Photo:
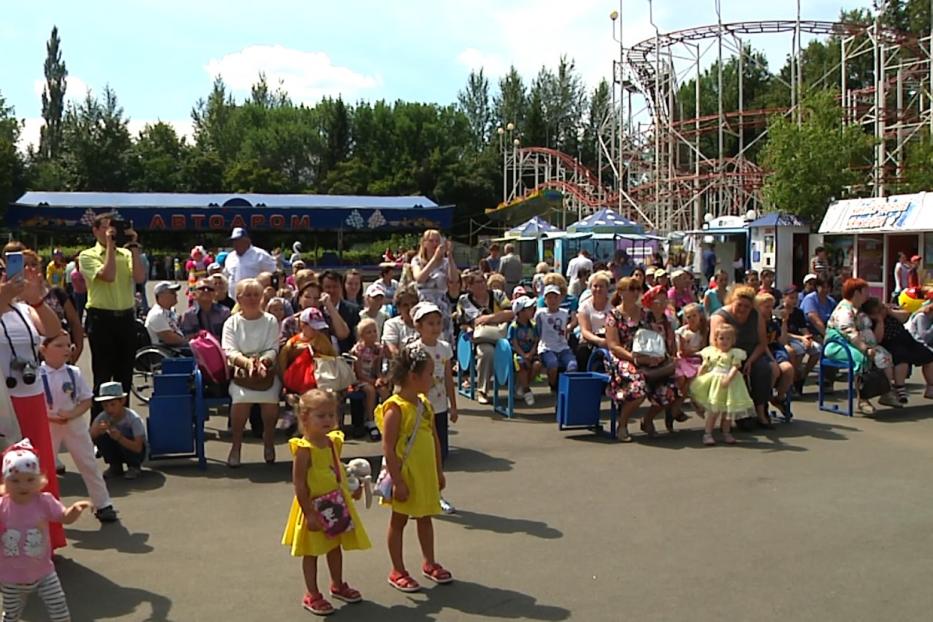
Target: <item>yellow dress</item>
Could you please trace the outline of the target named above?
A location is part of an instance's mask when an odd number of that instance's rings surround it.
[[[381,505],[390,505],[394,511],[415,518],[436,515],[441,513],[435,441],[434,414],[425,395],[419,395],[424,408],[421,418],[419,429],[410,453],[402,465],[401,474],[409,489],[409,498],[404,501],[393,500],[387,503],[380,500]],[[402,459],[417,418],[417,406],[398,395],[394,394],[376,409],[375,418],[380,431],[384,434],[384,414],[386,406],[393,404],[399,407],[402,415],[398,438],[395,449],[397,456]]]
[[[346,484],[347,479],[345,467],[340,462],[341,476],[341,487],[353,524],[353,529],[332,538],[319,531],[312,531],[306,526],[304,514],[296,497],[293,501],[282,540],[282,544],[290,547],[293,556],[323,556],[338,546],[345,550],[368,549],[371,545],[362,522],[358,515],[352,498]],[[307,482],[312,498],[329,493],[338,487],[334,465],[333,453],[329,447],[319,448],[302,438],[294,438],[289,441],[289,447],[294,457],[299,448],[311,449],[311,460],[307,475]],[[338,457],[341,453],[344,438],[342,432],[334,431],[327,435],[333,443]]]

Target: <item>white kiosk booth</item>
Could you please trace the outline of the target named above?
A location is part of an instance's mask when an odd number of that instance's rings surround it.
[[[808,271],[810,225],[794,215],[774,212],[767,214],[748,224],[750,235],[750,268],[759,271],[769,268],[775,272],[775,285],[780,291],[793,284],[800,284]]]

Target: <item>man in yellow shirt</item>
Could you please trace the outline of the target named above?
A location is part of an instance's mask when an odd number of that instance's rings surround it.
[[[87,284],[88,294],[86,309],[87,315],[86,326],[92,358],[92,366],[95,395],[103,382],[119,381],[128,394],[131,388],[134,358],[136,349],[135,284],[145,282],[145,269],[140,257],[141,249],[136,232],[129,228],[125,230],[129,242],[119,249],[115,241],[117,228],[113,225],[121,219],[115,212],[96,216],[92,225],[92,231],[97,241],[94,247],[82,251],[79,256],[79,269]],[[96,411],[101,410],[95,402]]]

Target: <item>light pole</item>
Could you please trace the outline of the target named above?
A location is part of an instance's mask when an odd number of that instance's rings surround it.
[[[512,162],[513,179],[512,184],[512,196],[517,198],[518,188],[518,181],[519,175],[517,151],[518,151],[520,144],[520,139],[516,137],[512,142],[513,147]]]
[[[509,197],[508,188],[508,147],[509,143],[513,143],[513,150],[517,150],[518,140],[512,141],[512,134],[515,129],[514,123],[510,122],[504,127],[500,126],[496,129],[499,137],[499,144],[503,159],[503,205],[507,202]],[[509,135],[506,137],[506,132]]]

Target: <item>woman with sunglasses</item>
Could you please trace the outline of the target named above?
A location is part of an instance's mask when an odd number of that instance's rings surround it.
[[[24,264],[22,272],[8,278],[4,264],[3,275],[0,279],[0,373],[4,378],[22,437],[30,439],[48,483],[43,490],[59,498],[59,490],[55,459],[49,427],[47,406],[42,383],[37,381],[39,362],[38,349],[43,336],[60,334],[62,327],[57,315],[45,302],[47,287],[37,268]],[[65,537],[61,523],[54,523],[49,526],[52,550],[66,546]]]

